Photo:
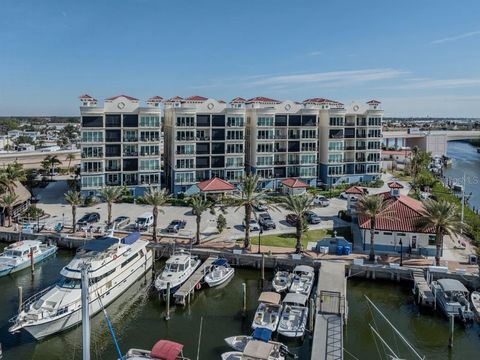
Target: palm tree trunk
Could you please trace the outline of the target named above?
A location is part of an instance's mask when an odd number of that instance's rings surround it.
[[[251,207],[249,204],[245,204],[245,232],[244,247],[245,249],[249,249],[250,247],[250,227],[251,211]]]
[[[70,174],[70,168],[72,159],[69,159],[68,167],[68,171],[67,169],[68,174]]]
[[[440,266],[441,250],[442,252],[443,244],[443,234],[441,231],[437,231],[436,236],[436,251],[435,260],[436,266]]]
[[[195,245],[201,244],[200,243],[200,231],[201,217],[202,216],[197,213],[196,220],[196,240]]]
[[[303,222],[299,219],[298,221],[297,219],[296,234],[296,240],[297,240],[295,249],[297,250],[295,252],[298,254],[302,252],[302,245],[301,240],[303,232]]]
[[[107,224],[109,225],[111,224],[112,210],[112,204],[113,203],[109,202],[107,204]]]
[[[7,209],[8,223],[8,227],[11,227],[11,209],[9,206]]]
[[[75,233],[76,231],[76,206],[72,206],[72,217],[73,221],[72,228],[72,232]]]
[[[370,236],[370,246],[369,261],[373,262],[375,259],[374,241],[375,229],[375,221],[372,217],[371,221]]]
[[[158,212],[158,208],[159,207],[155,206],[153,208],[153,236],[152,238],[155,243],[157,242],[157,224]]]

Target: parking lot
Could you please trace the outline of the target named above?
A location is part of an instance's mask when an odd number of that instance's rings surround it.
[[[49,184],[45,189],[36,189],[34,194],[39,196],[41,201],[36,205],[52,216],[46,222],[49,227],[61,221],[68,225],[72,224],[71,207],[64,201],[63,194],[69,190],[66,181],[57,181]],[[217,234],[216,225],[217,216],[221,213],[217,207],[215,216],[208,211],[202,213],[201,230],[202,241],[233,241],[243,237],[244,229],[242,224],[244,216],[244,209],[227,208],[225,215],[227,222],[227,227],[221,235]],[[160,231],[166,228],[171,221],[178,219],[186,221],[185,229],[179,233],[185,236],[194,235],[196,230],[195,217],[189,207],[167,206],[161,208],[165,212],[159,215],[158,227]],[[322,218],[321,224],[309,225],[309,229],[330,229],[334,226],[345,225],[336,216],[340,210],[346,209],[346,201],[339,199],[331,199],[329,207],[317,207],[312,210]],[[113,204],[112,218],[123,215],[130,217],[131,224],[143,213],[152,211],[152,207],[147,205],[131,204],[121,203],[123,204]],[[282,209],[268,211],[276,225],[276,229],[266,230],[264,234],[294,233],[295,228],[286,222],[285,218],[288,212]],[[107,207],[106,202],[89,207],[78,207],[77,212],[77,219],[90,212],[96,212],[100,214],[100,220],[99,224],[93,224],[94,228],[99,226],[103,227],[107,218]]]

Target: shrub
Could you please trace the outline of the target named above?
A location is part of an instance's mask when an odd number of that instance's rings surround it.
[[[217,229],[219,233],[222,233],[223,231],[226,227],[226,218],[221,214],[220,214],[217,219]]]

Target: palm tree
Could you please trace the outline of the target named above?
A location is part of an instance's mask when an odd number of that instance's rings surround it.
[[[72,227],[72,232],[75,233],[76,231],[76,214],[77,206],[81,205],[82,201],[81,194],[77,191],[70,191],[66,193],[64,197],[66,202],[71,206],[72,214],[72,222],[73,220]]]
[[[15,191],[16,181],[26,181],[26,175],[22,165],[15,162],[12,164],[8,164],[6,168],[1,171],[0,176],[0,187],[6,188],[11,194]]]
[[[289,211],[293,213],[296,217],[296,242],[295,251],[297,254],[302,252],[302,245],[301,241],[305,226],[305,213],[313,207],[312,200],[309,196],[305,195],[288,195],[281,200],[280,206]]]
[[[66,156],[66,160],[68,160],[68,174],[70,174],[71,164],[72,161],[76,159],[76,157],[74,153],[70,153]]]
[[[153,241],[157,243],[157,221],[159,212],[164,213],[163,209],[159,209],[159,207],[165,204],[167,200],[167,194],[165,189],[160,190],[155,187],[150,187],[148,191],[144,194],[143,199],[143,203],[153,206]]]
[[[369,260],[374,262],[375,258],[374,241],[376,222],[379,215],[382,214],[382,216],[388,217],[390,216],[388,211],[386,211],[386,202],[382,201],[384,200],[383,196],[379,195],[367,196],[369,195],[364,195],[358,199],[356,206],[356,211],[359,216],[367,217],[370,221],[370,247]]]
[[[51,178],[52,181],[53,179],[53,173],[56,165],[59,165],[63,163],[58,159],[59,158],[55,155],[47,155],[42,162],[42,167],[49,170]]]
[[[410,164],[412,179],[413,177],[413,186],[416,187],[416,182],[417,176],[422,168],[425,168],[429,163],[431,158],[430,154],[425,152],[421,150],[416,146],[415,145],[412,149],[412,156]]]
[[[200,226],[202,213],[208,209],[211,205],[211,203],[201,196],[200,195],[196,195],[191,198],[190,205],[192,209],[193,214],[195,214],[196,218],[196,240],[195,245],[198,245],[200,242]]]
[[[8,220],[8,227],[12,226],[11,225],[12,210],[18,198],[18,197],[15,193],[11,193],[10,192],[3,194],[0,198],[0,204],[3,208],[3,212],[4,212]]]
[[[456,236],[462,232],[462,231],[467,229],[467,226],[462,222],[458,213],[457,206],[444,200],[437,201],[433,200],[428,200],[424,202],[424,210],[421,218],[417,221],[416,226],[420,231],[434,231],[435,233],[436,255],[435,256],[436,266],[440,266],[440,259],[443,246],[443,239],[445,235],[451,236]]]
[[[243,207],[245,211],[245,216],[244,220],[245,224],[245,229],[244,248],[249,250],[250,244],[250,227],[249,225],[252,217],[253,207],[258,206],[261,200],[265,199],[265,194],[263,191],[255,193],[259,179],[258,175],[248,174],[241,179],[241,184],[240,184],[242,191],[241,196],[240,203],[235,211],[237,211]]]
[[[107,201],[107,224],[109,225],[111,224],[112,216],[112,207],[113,203],[120,199],[123,195],[125,191],[125,187],[121,186],[108,186],[110,187],[105,187],[99,190],[99,195],[103,198],[106,203]]]

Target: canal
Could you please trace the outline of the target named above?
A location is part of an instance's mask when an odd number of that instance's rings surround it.
[[[230,350],[222,340],[228,336],[251,333],[250,327],[260,291],[259,271],[250,269],[236,269],[236,276],[224,288],[203,289],[198,292],[190,306],[172,308],[170,321],[164,321],[165,305],[149,287],[152,278],[151,273],[140,280],[116,301],[107,308],[123,353],[132,347],[148,349],[158,340],[164,338],[175,340],[185,345],[185,354],[193,360],[197,358],[201,322],[202,324],[199,359],[219,359],[222,352]],[[452,351],[447,349],[448,335],[447,321],[438,314],[428,312],[422,314],[414,303],[410,288],[405,284],[378,281],[348,280],[349,319],[345,332],[345,359],[353,358],[348,354],[352,354],[359,359],[381,359],[368,324],[374,322],[381,326],[379,319],[370,313],[364,295],[368,295],[421,353],[432,359],[463,359],[476,358],[480,349],[479,340],[480,328],[476,323],[466,328],[457,325],[455,329],[455,345]],[[76,328],[38,342],[25,333],[12,335],[8,333],[8,319],[15,314],[18,305],[17,286],[23,286],[25,297],[55,282],[61,268],[69,262],[74,253],[61,250],[56,257],[37,265],[33,278],[28,270],[0,279],[1,298],[0,305],[0,339],[4,352],[4,359],[20,360],[27,359],[81,359],[81,328]],[[92,321],[92,359],[117,359],[115,350],[102,315],[96,315]],[[309,359],[310,343],[308,336],[304,343],[287,343],[300,359]],[[391,331],[384,329],[385,340],[397,345],[403,358],[412,358]],[[242,285],[245,281],[247,288],[247,315],[242,316]]]

